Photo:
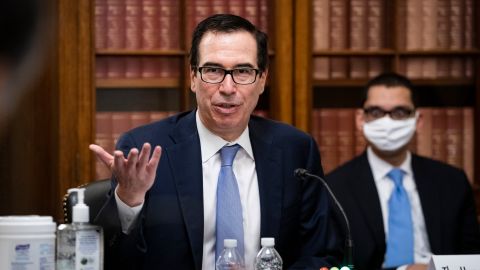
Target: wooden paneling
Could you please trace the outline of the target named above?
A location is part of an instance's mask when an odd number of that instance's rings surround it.
[[[95,99],[92,80],[93,72],[93,46],[92,37],[93,33],[92,20],[92,0],[66,1],[59,0],[58,5],[59,18],[58,23],[58,86],[59,90],[58,97],[58,145],[59,143],[57,176],[55,180],[58,188],[56,196],[60,207],[60,200],[67,189],[91,181],[93,175],[92,170],[92,156],[88,148],[88,144],[93,142],[93,129],[94,119],[93,114]]]
[[[312,10],[310,7],[310,1],[304,0],[299,0],[295,2],[295,38],[294,61],[295,65],[294,74],[294,122],[297,127],[304,131],[308,132],[310,130],[312,101],[312,96],[311,59],[310,55],[311,49],[312,32],[309,26],[312,20]]]
[[[278,31],[274,31],[273,36],[273,48],[275,52],[274,60],[274,69],[269,71],[273,77],[272,84],[273,88],[270,92],[270,115],[276,119],[288,123],[293,123],[293,112],[292,108],[293,100],[293,50],[293,2],[290,0],[277,0],[273,6],[273,11],[274,17],[273,24]]]

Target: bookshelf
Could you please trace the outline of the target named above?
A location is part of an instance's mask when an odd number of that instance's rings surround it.
[[[270,42],[270,68],[266,91],[260,98],[256,113],[293,124],[293,115],[291,103],[293,96],[291,89],[293,78],[293,50],[293,2],[289,0],[272,1],[266,0],[89,0],[92,6],[92,41],[94,53],[92,57],[95,62],[93,72],[94,96],[91,100],[94,104],[91,121],[94,126],[92,133],[96,142],[113,152],[114,141],[119,134],[137,125],[160,119],[176,112],[195,108],[195,99],[189,88],[189,64],[188,53],[192,31],[196,24],[213,13],[232,13],[245,17],[269,34]],[[91,161],[92,180],[108,177],[108,172],[100,169],[104,166],[98,161]]]
[[[479,198],[480,171],[473,168],[480,168],[480,143],[477,139],[480,129],[477,120],[480,116],[480,84],[479,79],[480,49],[480,8],[474,0],[427,0],[423,1],[407,0],[324,0],[296,1],[295,16],[295,81],[303,81],[294,85],[294,125],[318,137],[325,169],[329,171],[362,150],[365,143],[362,135],[355,132],[353,110],[359,106],[360,90],[370,78],[382,71],[393,71],[407,75],[419,89],[419,101],[421,109],[433,123],[433,134],[418,133],[411,150],[435,158],[465,169]],[[349,126],[341,125],[346,121],[350,121]],[[313,71],[305,76],[306,69]],[[441,118],[431,118],[439,113]],[[440,123],[443,127],[435,127]]]
[[[4,213],[49,214],[61,217],[61,199],[68,188],[95,180],[95,159],[88,149],[88,145],[94,141],[97,133],[97,112],[134,112],[136,121],[152,117],[160,117],[154,113],[158,108],[168,111],[189,109],[194,106],[192,95],[189,90],[187,47],[193,17],[189,15],[191,4],[213,3],[208,12],[225,9],[224,0],[178,0],[178,46],[166,48],[95,48],[95,0],[63,1],[47,1],[52,11],[52,27],[55,38],[50,47],[41,83],[33,85],[25,106],[14,118],[14,126],[5,143],[5,159],[2,163],[2,179],[11,179],[4,182]],[[349,4],[379,3],[384,12],[377,16],[381,23],[360,19],[367,29],[376,29],[384,34],[383,38],[377,39],[381,44],[368,48],[370,40],[359,42],[360,46],[352,48],[348,40],[362,37],[345,35],[346,41],[339,48],[319,47],[314,40],[330,34],[318,35],[314,25],[322,16],[314,16],[315,6],[320,0],[266,0],[268,15],[266,21],[271,44],[269,80],[266,92],[260,99],[259,107],[268,111],[270,118],[294,124],[301,129],[313,133],[312,120],[314,113],[321,109],[328,114],[328,109],[355,109],[358,104],[358,89],[364,85],[369,78],[356,75],[352,79],[348,68],[348,76],[328,77],[314,76],[315,58],[341,60],[349,67],[351,58],[374,64],[379,62],[382,69],[400,71],[408,60],[442,60],[468,61],[472,63],[471,76],[442,76],[413,78],[414,83],[422,89],[421,104],[428,109],[441,109],[445,114],[448,107],[471,108],[472,119],[480,119],[480,55],[479,51],[480,39],[480,13],[478,3],[473,0],[472,48],[407,48],[402,42],[407,40],[401,30],[409,27],[401,19],[403,4],[412,0],[321,0],[326,2],[337,1],[347,9],[342,16],[350,17]],[[160,59],[175,60],[178,65],[176,76],[159,76],[151,78],[96,78],[96,73],[103,64],[97,62],[112,59]],[[471,149],[475,158],[473,168],[480,168],[480,144],[475,136],[470,139],[476,142]],[[480,182],[480,173],[477,169],[474,183],[476,187]],[[474,134],[480,134],[480,124],[472,127]],[[348,20],[343,26],[348,29],[362,25],[351,25]],[[444,0],[426,0],[417,2],[437,3]],[[41,198],[49,198],[44,204],[38,204]],[[17,183],[22,183],[26,190],[18,189]],[[133,3],[133,0],[115,0],[121,2]],[[198,15],[202,12],[201,8],[193,12]],[[350,125],[348,134],[355,133]],[[98,0],[106,3],[114,0]],[[236,1],[247,4],[248,0]],[[142,97],[147,100],[135,102]],[[472,0],[461,0],[465,4]]]

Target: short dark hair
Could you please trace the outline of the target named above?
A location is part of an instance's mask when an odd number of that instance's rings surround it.
[[[216,14],[205,19],[198,24],[193,33],[190,52],[190,64],[192,69],[194,70],[198,67],[199,57],[199,45],[204,35],[209,32],[231,33],[237,31],[246,31],[252,34],[256,40],[257,46],[257,61],[258,69],[263,73],[268,68],[268,39],[267,35],[250,22],[242,17],[230,14]]]
[[[371,87],[375,86],[398,87],[398,86],[407,88],[410,92],[413,105],[414,104],[415,108],[418,107],[418,98],[416,90],[414,86],[410,80],[406,77],[402,75],[391,72],[383,73],[369,80],[363,90],[361,103],[360,106],[363,107],[368,97],[368,92]]]

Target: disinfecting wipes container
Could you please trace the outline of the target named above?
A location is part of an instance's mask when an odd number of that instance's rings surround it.
[[[55,270],[55,237],[56,225],[51,216],[0,216],[0,269],[5,270]]]

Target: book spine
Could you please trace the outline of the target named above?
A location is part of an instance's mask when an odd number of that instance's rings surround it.
[[[269,24],[269,15],[268,0],[259,0],[259,27],[261,31],[268,34]]]
[[[107,78],[107,73],[108,69],[107,64],[107,57],[96,57],[95,60],[95,77],[98,79],[102,79]]]
[[[338,145],[337,135],[338,131],[337,124],[337,115],[338,109],[321,109],[319,115],[320,116],[319,145],[323,168],[325,173],[329,173],[338,166],[338,156],[337,149]]]
[[[355,110],[347,108],[339,108],[337,118],[337,131],[337,140],[338,140],[337,144],[338,160],[337,165],[340,165],[350,160],[354,157],[354,141],[355,119]]]
[[[95,116],[96,120],[96,124],[95,144],[99,145],[108,153],[112,154],[114,150],[114,143],[112,137],[112,112],[97,112]],[[95,165],[95,179],[103,179],[111,177],[111,173],[109,169],[100,159],[96,158]]]
[[[177,0],[159,0],[159,32],[160,30],[159,39],[159,48],[167,50],[180,49],[180,34],[181,32],[179,28],[180,26],[180,18],[178,15],[180,12],[180,6]]]
[[[422,21],[423,25],[422,44],[422,50],[432,50],[436,48],[437,20],[437,0],[426,0],[422,2]],[[436,78],[437,72],[436,68],[437,62],[435,57],[424,57],[423,62],[422,73],[421,78],[432,79]]]
[[[153,0],[143,0],[142,3],[142,48],[146,50],[153,50],[159,48],[159,29],[158,13],[159,15],[158,5],[157,1]]]
[[[107,1],[105,0],[96,0],[94,10],[95,8],[95,45],[96,49],[106,49],[107,47],[107,12],[108,14],[107,5]]]
[[[125,4],[124,0],[107,0],[107,49],[125,49]]]
[[[369,36],[367,28],[367,4],[365,0],[350,0],[350,32],[350,48],[353,50],[357,50],[361,51],[367,49],[367,40]],[[364,58],[360,57],[350,57],[350,78],[366,78],[368,73],[368,69],[367,62]]]
[[[417,145],[416,150],[417,154],[428,157],[432,157],[432,108],[419,108],[418,110],[422,118],[423,124],[416,132],[417,141]]]
[[[245,1],[245,5],[244,10],[245,18],[251,22],[253,24],[257,26],[259,25],[259,2],[256,0],[243,0]]]
[[[459,168],[463,168],[463,108],[445,108],[446,118],[446,128],[445,132],[446,136],[446,162],[451,165],[455,166]]]
[[[125,48],[131,50],[137,50],[142,47],[141,40],[141,34],[142,28],[141,21],[142,9],[140,0],[125,0],[126,7],[125,8]]]
[[[331,49],[336,50],[343,50],[347,48],[347,4],[345,0],[331,0],[330,5],[330,42]],[[348,68],[348,60],[344,57],[331,57],[330,59],[331,63],[330,68],[331,73],[330,75],[332,79],[338,79],[347,78]]]
[[[463,110],[463,167],[471,184],[473,185],[474,177],[474,143],[474,120],[473,122],[474,116],[474,109],[471,107],[464,107]]]
[[[107,61],[107,78],[117,78],[115,79],[121,78],[125,78],[125,59],[122,57],[108,57],[106,61]]]
[[[229,1],[228,3],[229,13],[232,14],[243,17],[245,16],[245,0],[238,0],[234,1]]]
[[[313,42],[312,47],[314,51],[327,50],[330,48],[330,17],[329,0],[313,0]],[[313,78],[318,80],[322,80],[330,78],[330,59],[326,57],[315,57],[312,64],[313,70]]]
[[[440,108],[432,108],[432,148],[432,158],[437,160],[446,162],[446,140],[445,136],[446,122],[446,117],[445,110]]]
[[[140,78],[141,76],[141,59],[138,57],[128,56],[130,57],[125,57],[125,78]]]

